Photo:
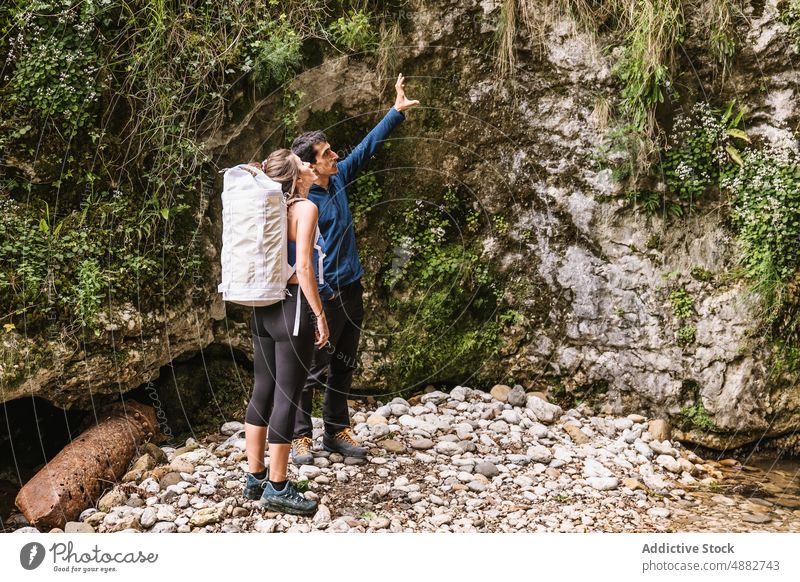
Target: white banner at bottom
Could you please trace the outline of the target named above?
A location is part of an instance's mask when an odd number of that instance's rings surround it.
[[[288,580],[319,576],[327,580],[405,582],[412,576],[425,581],[433,576],[455,581],[490,580],[541,580],[543,576],[590,576],[592,580],[650,580],[771,581],[800,579],[800,534],[787,533],[717,534],[342,534],[245,534],[7,534],[0,536],[0,567],[4,581],[90,579],[139,582],[148,575],[168,580],[199,576],[203,580],[250,576],[266,581],[278,576]]]

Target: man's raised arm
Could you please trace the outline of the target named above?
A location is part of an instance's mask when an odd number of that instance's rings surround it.
[[[339,173],[346,186],[353,181],[364,166],[374,154],[381,142],[385,140],[394,128],[405,119],[404,111],[419,104],[419,100],[410,100],[406,97],[404,89],[404,76],[400,74],[395,85],[396,93],[396,99],[394,105],[384,117],[353,150],[346,158],[338,163]]]

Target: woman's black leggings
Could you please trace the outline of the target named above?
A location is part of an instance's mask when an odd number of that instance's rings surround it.
[[[299,290],[299,284],[287,285],[292,296],[278,303],[263,307],[255,307],[251,327],[253,335],[255,380],[253,392],[245,414],[245,422],[258,426],[269,426],[268,439],[269,444],[290,444],[293,436],[295,418],[314,349],[315,329],[311,311],[305,296],[301,296],[301,308],[299,332],[297,336],[293,335]]]

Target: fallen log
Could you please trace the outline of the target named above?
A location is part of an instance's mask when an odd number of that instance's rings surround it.
[[[131,401],[123,403],[115,403],[98,414],[98,423],[88,429],[64,448],[21,488],[15,500],[16,505],[32,525],[49,530],[55,527],[63,528],[67,521],[74,521],[84,509],[94,504],[104,490],[115,483],[123,474],[139,447],[153,437],[157,425],[155,413],[152,407]]]

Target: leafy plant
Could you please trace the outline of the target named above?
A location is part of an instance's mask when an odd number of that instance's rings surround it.
[[[680,423],[684,430],[698,429],[707,432],[711,432],[715,431],[717,427],[704,406],[701,399],[698,398],[694,404],[682,408],[679,414]]]
[[[793,47],[795,53],[800,55],[800,0],[789,0],[783,4],[783,8],[779,14],[779,19],[788,26],[788,35]]]
[[[267,85],[271,83],[280,83],[287,79],[290,74],[298,68],[301,62],[300,50],[302,42],[302,38],[290,25],[284,13],[276,20],[269,20],[261,23],[250,35],[250,39],[246,44],[245,60],[243,69],[250,71],[255,82],[260,85]]]
[[[378,36],[375,32],[370,22],[370,14],[364,10],[351,10],[347,16],[343,16],[334,21],[327,29],[333,42],[351,52],[357,52],[373,50],[376,48],[378,41]]]
[[[674,0],[661,2],[642,0],[636,5],[636,18],[632,19],[630,30],[626,33],[621,55],[614,68],[614,72],[623,84],[622,92],[623,112],[630,118],[632,126],[638,131],[652,132],[655,122],[654,118],[655,106],[664,101],[665,90],[670,84],[670,71],[674,49],[682,39],[684,25],[681,4]]]
[[[673,315],[679,319],[686,319],[690,318],[693,312],[694,304],[693,298],[691,296],[685,289],[681,288],[675,290],[670,293],[670,299],[673,309]]]
[[[787,286],[797,271],[800,258],[800,161],[793,150],[773,147],[762,150],[747,149],[742,155],[742,165],[733,167],[721,177],[721,184],[732,200],[732,221],[738,232],[737,236],[743,248],[742,264],[746,274],[753,282],[753,289],[760,293],[764,301],[764,316],[769,322],[777,319],[783,305]]]
[[[374,206],[378,202],[383,198],[383,193],[382,189],[378,183],[374,172],[366,172],[358,177],[353,184],[350,191],[350,202],[354,224],[358,225]]]
[[[676,337],[678,344],[682,346],[686,346],[690,345],[694,343],[696,338],[696,327],[692,325],[685,325],[679,329],[676,333]]]

